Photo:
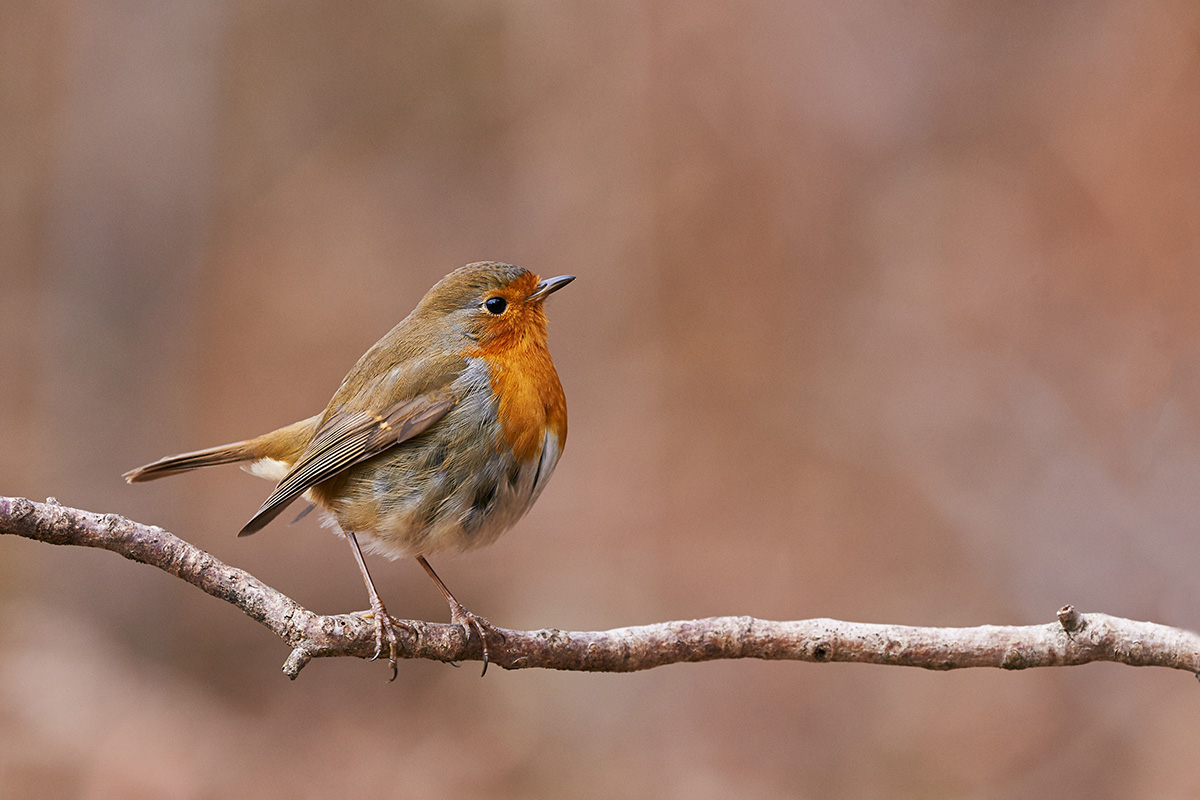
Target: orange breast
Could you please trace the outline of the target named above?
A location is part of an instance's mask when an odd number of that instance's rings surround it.
[[[498,414],[506,441],[518,459],[529,460],[537,457],[542,449],[546,427],[556,434],[561,446],[566,443],[567,421],[565,396],[542,333],[541,337],[526,337],[514,346],[489,348],[478,353],[489,363],[491,388],[498,398]]]

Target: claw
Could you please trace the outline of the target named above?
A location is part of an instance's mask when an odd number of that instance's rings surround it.
[[[481,642],[483,668],[481,672],[481,677],[486,674],[489,663],[489,653],[486,630],[490,630],[499,633],[486,619],[471,612],[451,597],[450,607],[451,615],[451,623],[462,627],[468,644],[471,638],[472,628],[478,635]]]
[[[390,682],[395,680],[398,674],[398,666],[397,653],[399,644],[394,628],[397,623],[387,613],[381,602],[377,602],[377,598],[372,598],[372,605],[376,607],[362,615],[366,618],[374,619],[376,649],[370,660],[374,661],[379,659],[383,653],[384,637],[388,639],[388,663],[391,670]]]
[[[423,556],[417,556],[416,559],[433,581],[449,604],[451,615],[451,623],[462,627],[468,644],[470,641],[472,628],[477,632],[481,641],[483,668],[481,676],[485,675],[489,662],[489,654],[486,631],[490,630],[505,639],[504,635],[484,618],[470,612],[454,597]]]

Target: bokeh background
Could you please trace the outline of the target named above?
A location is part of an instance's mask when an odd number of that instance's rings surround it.
[[[1061,604],[1197,629],[1200,616],[1200,7],[1193,2],[659,2],[101,3],[3,1],[0,16],[0,490],[160,524],[324,613],[364,608],[364,591],[347,549],[311,518],[239,541],[234,535],[270,487],[230,467],[131,488],[119,474],[160,455],[247,437],[320,410],[352,362],[452,267],[496,258],[580,280],[549,302],[552,349],[570,401],[571,439],[553,481],[529,517],[492,549],[434,563],[465,604],[505,627],[588,629],[721,614],[945,625],[1046,623]],[[406,662],[392,685],[382,664],[316,661],[292,684],[279,672],[287,647],[238,612],[175,579],[112,554],[0,539],[0,798],[176,798],[340,796],[546,798],[1188,798],[1200,795],[1200,689],[1188,674],[1105,665],[1016,673],[747,662],[682,665],[622,676],[517,672]],[[377,562],[374,573],[394,614],[442,621],[447,609],[415,564]]]

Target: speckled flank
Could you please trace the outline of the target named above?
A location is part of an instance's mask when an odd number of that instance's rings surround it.
[[[561,451],[561,441],[553,431],[537,441],[531,458],[514,459],[499,436],[484,450],[462,447],[463,440],[478,438],[491,428],[504,435],[502,426],[492,426],[498,414],[497,402],[488,389],[491,379],[487,360],[473,357],[453,388],[463,396],[459,404],[427,435],[419,436],[354,469],[349,480],[360,482],[358,488],[348,487],[331,508],[342,525],[357,532],[366,550],[393,558],[475,549],[493,542],[527,512],[544,487]]]

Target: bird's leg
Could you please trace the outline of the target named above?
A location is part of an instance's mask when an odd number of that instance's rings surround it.
[[[394,622],[388,614],[374,585],[368,570],[359,545],[353,532],[345,531],[345,537],[350,545],[368,591],[371,610],[370,615],[374,618],[376,647],[372,661],[381,657],[385,635],[389,643],[389,664],[392,674],[390,680],[394,680],[397,675],[397,654],[398,642],[393,626]]]
[[[423,556],[417,556],[417,560],[433,581],[450,606],[451,622],[462,627],[469,642],[472,629],[477,632],[481,640],[483,668],[481,675],[485,674],[489,661],[489,655],[486,630],[490,630],[499,633],[493,625],[484,618],[469,611],[456,599]]]

